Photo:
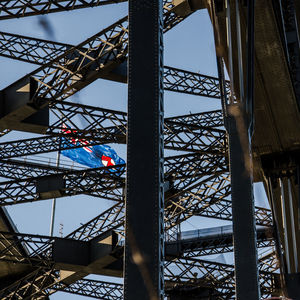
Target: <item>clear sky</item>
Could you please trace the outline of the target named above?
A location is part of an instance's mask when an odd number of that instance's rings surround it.
[[[111,24],[127,14],[127,3],[99,7],[46,15],[54,30],[51,37],[39,24],[39,17],[29,17],[13,20],[2,21],[1,26],[2,31],[41,38],[50,39],[75,45]],[[164,45],[165,49],[164,58],[165,65],[184,69],[204,74],[216,76],[216,68],[213,37],[211,25],[206,11],[202,10],[195,13],[164,36]],[[63,235],[67,234],[112,205],[112,202],[81,195],[67,198],[58,198],[57,203],[56,220],[54,234],[59,236],[60,224],[63,224]],[[126,111],[127,107],[127,85],[99,79],[84,89],[77,95],[68,99],[73,101],[111,109]],[[51,205],[51,200],[32,203],[10,206],[8,210],[19,231],[24,233],[49,234],[49,229]],[[173,116],[216,109],[220,109],[219,101],[212,99],[195,96],[165,92],[165,116]],[[37,66],[0,57],[1,65],[0,73],[1,77],[0,88],[2,89],[19,78],[37,68]],[[226,222],[198,218],[190,221],[186,224],[186,229],[210,227],[226,224]],[[49,298],[57,300],[64,299],[82,299],[83,297],[61,293],[57,293]],[[122,145],[112,145],[121,157],[126,158],[126,147]],[[264,192],[259,185],[255,191],[260,205],[264,203]],[[32,136],[33,135],[17,132],[7,137],[19,139]],[[56,154],[45,154],[42,156],[54,159]]]

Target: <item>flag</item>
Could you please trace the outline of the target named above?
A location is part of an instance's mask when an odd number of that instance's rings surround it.
[[[99,145],[91,146],[87,140],[75,138],[66,138],[62,137],[62,141],[61,146],[63,148],[67,147],[71,144],[78,146],[82,146],[81,148],[69,149],[61,150],[61,154],[80,164],[88,166],[92,168],[106,167],[118,165],[125,164],[124,160],[118,156],[114,149],[107,145]],[[71,131],[64,123],[62,133],[69,134],[76,131]],[[115,171],[117,170],[112,168],[110,171]]]

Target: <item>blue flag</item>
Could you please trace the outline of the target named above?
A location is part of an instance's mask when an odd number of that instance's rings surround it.
[[[61,153],[63,155],[78,163],[94,168],[114,166],[116,165],[125,164],[124,160],[118,156],[114,149],[107,145],[99,145],[91,146],[88,141],[82,139],[78,139],[70,138],[68,139],[63,137],[61,145],[62,148],[69,146],[71,144],[78,146],[82,146],[82,148],[79,148],[62,150]],[[64,127],[63,132],[67,134],[72,132],[68,129],[66,125],[63,125]],[[118,171],[112,168],[111,171]]]

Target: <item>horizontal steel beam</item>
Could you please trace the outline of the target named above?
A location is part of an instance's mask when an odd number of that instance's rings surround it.
[[[68,142],[67,138],[72,138],[83,139],[89,142],[90,146],[101,144],[118,143],[126,144],[126,129],[118,126],[114,127],[106,127],[95,130],[85,134],[86,129],[82,132],[79,131],[68,134],[61,132],[56,132],[40,137],[0,143],[0,159],[5,159],[57,151],[64,149],[82,148],[81,143],[73,144]],[[226,138],[225,131],[223,130],[176,122],[166,122],[164,128],[164,145],[166,149],[189,152],[208,153],[219,155],[226,155]]]
[[[234,277],[233,266],[229,265],[191,258],[183,258],[180,257],[165,261],[165,279],[169,287],[177,283],[178,285],[178,278],[181,278],[181,284],[186,283],[184,284],[190,283],[194,286],[201,286],[206,285],[213,286],[216,292],[228,295],[229,294],[234,293]],[[1,299],[9,299],[13,295],[23,295],[23,299],[26,299],[25,295],[29,292],[27,285],[29,281],[31,284],[30,296],[32,296],[42,292],[46,295],[49,295],[56,291],[68,286],[70,284],[75,284],[67,277],[60,277],[59,273],[51,267],[48,270],[44,268],[44,274],[42,269],[39,269],[30,274],[16,283],[0,291]],[[267,292],[271,293],[274,288],[274,274],[271,272],[277,269],[273,267],[275,261],[270,259],[270,254],[267,258],[267,263],[273,262],[273,264],[268,266],[263,263],[261,264],[260,277],[263,294]],[[261,262],[265,261],[263,256]]]
[[[1,12],[0,16],[0,20],[19,18],[36,15],[40,15],[58,12],[70,11],[78,9],[94,7],[107,5],[121,3],[128,0],[89,0],[85,1],[79,0],[59,0],[55,1],[47,0],[32,1],[26,2],[19,0],[8,0],[10,1],[1,2],[0,8]],[[174,5],[172,0],[164,0],[163,5],[164,18],[165,30],[170,29],[175,25],[180,22],[188,16],[198,9],[204,8],[204,6],[197,6],[194,10],[190,10],[184,14],[177,14],[176,6]]]
[[[2,32],[0,32],[0,55],[5,57],[39,65],[43,65],[51,63],[51,61],[58,57],[63,55],[74,46],[72,45],[24,36]],[[220,98],[219,83],[219,79],[215,77],[201,74],[167,66],[164,66],[164,89],[170,91],[183,93],[219,99]],[[110,70],[109,74],[105,73],[103,74],[99,73],[99,76],[108,79],[123,82],[127,82],[127,61],[123,61],[114,69]],[[229,93],[229,83],[227,82],[226,88]]]
[[[53,1],[47,0],[33,1],[29,1],[25,2],[20,0],[10,0],[12,1],[1,2],[0,8],[1,12],[0,16],[0,20],[4,20],[8,19],[19,18],[28,16],[41,15],[45,14],[65,11],[69,11],[83,8],[94,7],[120,3],[128,1],[126,0],[89,0],[85,1],[79,0],[63,0]]]
[[[128,17],[125,17],[118,21],[86,40],[75,47],[70,48],[50,62],[42,66],[38,69],[20,79],[7,88],[1,91],[4,98],[13,91],[16,86],[22,90],[26,86],[26,91],[34,97],[29,97],[29,103],[24,102],[18,105],[17,111],[10,107],[7,114],[2,120],[4,128],[9,128],[6,123],[13,124],[27,119],[44,108],[52,100],[64,100],[100,77],[100,74],[107,74],[126,60],[128,53]],[[166,1],[164,5],[164,29],[167,31],[180,22],[187,16],[177,17],[172,11],[174,6],[171,1]],[[30,84],[28,89],[27,84]]]
[[[233,226],[230,225],[224,226],[195,230],[184,232],[180,232],[174,237],[169,240],[167,238],[165,245],[165,251],[166,255],[178,257],[182,256],[187,257],[197,257],[206,255],[226,253],[229,252],[233,252],[232,227]],[[274,247],[273,227],[257,227],[257,248],[266,247]]]
[[[48,199],[53,197],[57,197],[71,196],[81,194],[86,194],[122,202],[123,196],[125,165],[121,165],[113,167],[92,168],[81,170],[60,170],[41,165],[24,163],[11,161],[0,161],[0,165],[8,166],[1,169],[0,174],[6,172],[6,176],[20,175],[26,173],[21,180],[8,181],[0,183],[0,205],[9,205],[35,201]],[[199,184],[203,181],[206,181],[208,176],[212,177],[228,172],[227,164],[224,157],[207,154],[190,154],[165,158],[165,181],[170,187],[166,187],[169,197],[179,196],[181,192]],[[48,172],[47,176],[28,177],[30,168],[35,172]]]
[[[85,279],[81,279],[69,285],[65,284],[62,282],[57,283],[56,285],[51,288],[57,291],[61,291],[72,294],[90,297],[98,299],[113,300],[123,300],[123,285],[121,284],[97,280]]]
[[[35,267],[42,266],[48,268],[54,263],[56,268],[69,269],[77,269],[91,263],[89,254],[90,248],[103,241],[111,246],[108,253],[115,251],[115,256],[122,255],[123,251],[121,249],[123,246],[121,242],[122,237],[117,235],[113,230],[109,230],[85,242],[77,239],[69,238],[62,238],[30,234],[24,234],[16,232],[0,232],[0,239],[1,245],[0,250],[1,260],[16,263],[29,264]],[[190,258],[216,254],[221,254],[233,251],[232,230],[232,226],[225,226],[221,227],[217,227],[178,233],[176,240],[165,240],[165,255],[167,260],[183,257]],[[261,227],[256,229],[258,234],[257,245],[260,248],[274,246],[273,227]],[[85,252],[87,257],[81,257]],[[103,249],[99,251],[103,254]],[[227,231],[223,232],[225,227]]]

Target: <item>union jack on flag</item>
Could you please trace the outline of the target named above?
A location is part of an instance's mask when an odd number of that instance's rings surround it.
[[[76,146],[82,146],[82,147],[70,149],[62,149],[61,154],[67,157],[76,162],[93,168],[114,166],[116,165],[125,164],[124,160],[118,156],[114,149],[107,145],[99,145],[91,146],[88,140],[72,137],[68,138],[63,137],[62,148],[68,148],[68,144],[72,144]],[[62,132],[67,135],[69,134],[76,133],[76,130],[72,130],[65,124],[63,124]],[[110,169],[112,171],[116,169]]]

